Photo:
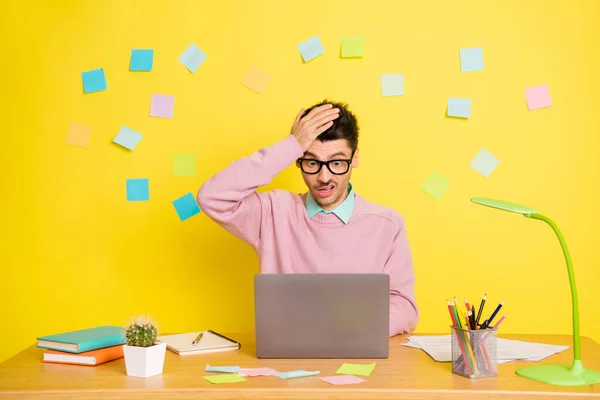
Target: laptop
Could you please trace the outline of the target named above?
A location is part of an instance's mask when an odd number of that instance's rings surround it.
[[[256,350],[256,357],[261,358],[388,358],[389,351],[389,276],[385,274],[257,274],[254,279]]]

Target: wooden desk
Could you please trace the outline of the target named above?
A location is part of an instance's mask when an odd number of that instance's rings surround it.
[[[461,399],[553,399],[600,398],[600,384],[581,387],[557,387],[528,380],[517,376],[514,371],[529,362],[512,362],[499,365],[498,377],[472,380],[451,374],[451,363],[437,363],[421,350],[399,345],[407,340],[401,336],[390,339],[390,358],[378,360],[375,370],[365,383],[343,386],[333,386],[321,381],[318,377],[332,376],[343,361],[366,363],[371,360],[271,360],[255,358],[254,335],[229,335],[243,343],[240,351],[201,355],[179,356],[167,350],[163,375],[146,378],[127,377],[123,359],[92,367],[41,363],[41,349],[30,347],[0,365],[0,399],[193,399],[377,399]],[[319,376],[285,380],[273,376],[249,378],[247,382],[213,385],[202,378],[206,363],[213,365],[238,365],[242,367],[270,367],[280,371],[299,369],[322,371]],[[600,369],[600,345],[588,338],[581,339],[585,367]],[[571,345],[570,336],[519,335],[502,337],[556,344]],[[572,347],[539,363],[551,362],[570,363],[572,355]]]

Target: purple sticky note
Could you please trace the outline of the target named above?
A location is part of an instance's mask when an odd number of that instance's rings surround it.
[[[526,89],[525,92],[528,108],[530,111],[536,109],[548,107],[552,105],[549,91],[547,83],[542,85],[535,86]]]
[[[174,96],[158,94],[153,94],[152,97],[150,112],[150,116],[156,117],[171,118],[173,117],[174,101]]]

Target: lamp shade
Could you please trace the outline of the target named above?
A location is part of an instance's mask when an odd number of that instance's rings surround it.
[[[537,212],[535,209],[517,204],[504,201],[500,200],[485,198],[477,197],[479,198],[473,198],[470,200],[474,203],[506,211],[513,212],[525,215],[529,215]]]

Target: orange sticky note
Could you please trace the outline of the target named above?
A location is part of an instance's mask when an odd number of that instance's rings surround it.
[[[69,127],[68,134],[67,133],[66,143],[76,146],[83,147],[88,147],[91,135],[92,127],[87,125],[72,122]]]
[[[252,65],[251,64],[246,75],[241,84],[259,93],[263,91],[270,77],[269,73],[263,70],[256,66]]]

